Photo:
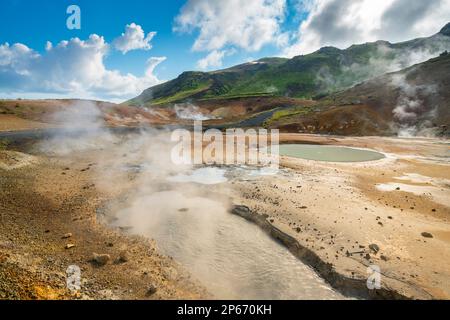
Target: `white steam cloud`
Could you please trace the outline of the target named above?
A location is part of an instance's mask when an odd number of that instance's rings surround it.
[[[392,85],[395,87],[400,89],[400,94],[396,106],[393,111],[394,120],[395,120],[399,127],[398,135],[402,137],[411,137],[419,135],[424,135],[427,130],[432,126],[431,120],[436,117],[437,108],[426,108],[426,104],[423,98],[435,93],[437,89],[436,86],[430,85],[426,86],[422,85],[414,85],[407,82],[406,79],[407,75],[397,75],[392,78]]]
[[[207,114],[202,113],[199,107],[190,103],[184,103],[180,104],[175,104],[174,107],[175,112],[178,119],[187,120],[204,121],[209,120],[216,119],[215,117]]]
[[[58,128],[50,139],[42,141],[38,146],[41,151],[47,154],[60,155],[67,155],[76,152],[81,152],[89,150],[94,150],[108,144],[115,142],[115,138],[106,127],[102,112],[94,102],[79,100],[65,107],[60,111],[52,115],[52,122],[57,124]]]
[[[364,63],[353,62],[350,65],[347,58],[343,55],[339,61],[340,65],[339,67],[340,71],[338,75],[334,75],[327,66],[320,68],[316,74],[316,83],[326,91],[330,92],[352,86],[362,81],[368,80],[387,73],[395,72],[426,61],[437,56],[443,52],[450,49],[450,37],[438,34],[428,39],[423,39],[416,42],[414,46],[410,46],[406,49],[393,47],[388,43],[381,41],[375,44],[375,50],[371,52],[368,61]]]

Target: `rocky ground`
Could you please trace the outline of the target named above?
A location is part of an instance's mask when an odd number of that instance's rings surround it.
[[[97,211],[102,202],[108,200],[113,195],[100,192],[92,182],[92,174],[95,164],[86,158],[66,158],[35,156],[13,151],[0,150],[0,299],[191,299],[207,297],[205,291],[174,261],[159,254],[153,241],[138,237],[126,236],[119,232],[107,228],[97,221]],[[74,292],[67,289],[67,269],[73,265],[81,268],[81,290]]]
[[[280,137],[283,143],[291,142],[342,145],[374,149],[386,154],[387,158],[379,161],[355,164],[317,162],[288,158],[282,158],[282,171],[275,176],[262,176],[253,180],[231,179],[225,188],[219,188],[238,205],[246,205],[255,215],[267,215],[267,223],[296,240],[301,246],[317,256],[316,264],[307,263],[317,268],[318,264],[330,266],[335,278],[359,280],[362,284],[368,277],[367,268],[371,265],[380,266],[383,289],[403,297],[423,299],[450,299],[450,174],[448,159],[448,141],[431,139],[345,138],[308,135],[285,134]],[[68,156],[44,155],[25,146],[15,145],[0,147],[0,299],[190,299],[210,297],[208,293],[173,260],[160,254],[153,240],[129,235],[105,226],[98,220],[106,203],[123,195],[128,188],[132,188],[133,180],[129,168],[122,173],[118,170],[108,171],[99,160],[106,157],[109,162],[128,155],[118,152],[111,154],[100,148],[99,153],[81,152]],[[81,267],[81,290],[77,292],[68,291],[66,283],[68,266]],[[338,290],[343,283],[330,281]],[[125,178],[115,179],[114,174],[123,174]],[[106,182],[98,177],[109,177]]]

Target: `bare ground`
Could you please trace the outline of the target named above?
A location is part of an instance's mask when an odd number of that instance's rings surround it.
[[[255,181],[231,180],[229,195],[235,204],[247,205],[255,213],[268,215],[268,222],[316,254],[323,262],[331,265],[334,271],[348,278],[366,280],[368,265],[378,265],[381,270],[383,287],[410,298],[427,299],[450,299],[450,210],[447,201],[450,197],[450,176],[447,140],[420,139],[410,140],[383,138],[345,138],[290,134],[281,136],[282,142],[316,143],[371,148],[387,154],[387,158],[379,161],[355,164],[338,164],[283,158],[282,163],[283,171],[280,175],[262,177]],[[116,197],[129,186],[119,185],[98,188],[94,182],[97,156],[91,158],[85,154],[68,157],[47,157],[0,151],[0,298],[13,299],[179,299],[204,298],[209,296],[176,262],[159,254],[153,241],[138,237],[130,237],[105,227],[97,221],[97,211],[106,202]],[[66,290],[66,268],[72,264],[82,268],[83,288],[77,296]],[[99,266],[91,262],[93,253],[108,254],[111,258],[105,266]],[[391,191],[379,190],[377,184],[400,184]],[[127,255],[127,262],[117,263],[124,251]],[[151,287],[157,288],[156,293],[148,294]],[[67,244],[74,244],[74,248],[66,249]],[[68,233],[73,234],[70,238],[62,239]],[[425,232],[433,237],[424,237]]]
[[[0,170],[0,299],[196,299],[206,297],[205,291],[178,265],[172,260],[159,254],[153,241],[138,237],[125,236],[98,223],[96,211],[101,202],[108,199],[109,195],[99,193],[91,182],[91,169],[94,165],[87,159],[66,159],[25,156],[21,153],[0,151],[0,161],[3,165]],[[82,274],[82,290],[74,294],[66,289],[66,269],[72,265],[80,266]],[[103,267],[91,261],[94,253],[109,255],[109,260]],[[34,159],[25,166],[17,166],[18,159]]]
[[[324,263],[329,263],[337,273],[351,279],[365,280],[368,276],[367,267],[375,264],[381,268],[383,288],[410,298],[427,299],[450,299],[450,209],[447,202],[450,197],[450,171],[448,162],[441,162],[438,156],[448,153],[448,144],[434,140],[410,140],[374,138],[335,138],[289,134],[281,137],[281,141],[316,143],[368,147],[388,153],[388,158],[378,161],[358,164],[330,163],[285,158],[281,161],[285,172],[276,176],[265,177],[255,182],[240,181],[235,184],[234,203],[247,205],[255,214],[268,215],[267,220],[274,226],[288,235],[293,237],[304,247],[316,253]],[[394,183],[393,191],[378,190],[377,184]],[[432,238],[424,237],[423,232],[431,234]],[[395,183],[401,183],[397,190]],[[416,190],[417,185],[423,189]]]

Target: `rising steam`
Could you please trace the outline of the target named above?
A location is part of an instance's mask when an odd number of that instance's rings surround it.
[[[390,43],[381,41],[374,44],[374,50],[367,53],[369,56],[367,61],[361,62],[353,61],[349,58],[343,55],[337,57],[338,65],[338,72],[332,70],[327,66],[322,67],[316,72],[315,82],[323,92],[331,92],[353,86],[360,82],[380,76],[384,74],[399,71],[406,68],[426,61],[437,56],[443,52],[450,49],[450,37],[439,34],[427,39],[420,40],[414,48],[402,49],[393,47]]]
[[[114,142],[115,138],[106,127],[102,112],[95,102],[85,101],[76,101],[65,107],[60,111],[52,115],[52,122],[58,124],[59,128],[55,134],[51,138],[40,143],[38,146],[41,151],[48,154],[66,155],[71,153],[95,149]]]
[[[215,117],[204,113],[203,114],[199,107],[191,103],[183,103],[181,104],[175,104],[174,107],[175,112],[178,119],[185,120],[204,121],[209,120],[216,119]]]
[[[393,110],[394,119],[399,126],[398,133],[400,137],[410,137],[420,135],[424,135],[427,130],[433,126],[432,121],[436,116],[437,111],[437,107],[427,107],[425,100],[428,96],[436,93],[437,89],[435,85],[414,85],[406,81],[407,75],[404,74],[400,75],[396,75],[392,77],[392,85],[399,89],[399,95],[396,106]]]

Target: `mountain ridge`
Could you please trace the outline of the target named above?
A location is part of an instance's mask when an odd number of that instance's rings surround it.
[[[450,50],[450,23],[433,36],[396,43],[391,43],[383,40],[362,44],[353,45],[344,50],[333,47],[324,47],[310,54],[296,56],[291,59],[272,57],[238,65],[226,69],[207,72],[193,71],[184,72],[177,78],[150,88],[146,90],[139,96],[124,103],[134,106],[160,106],[189,101],[209,100],[245,97],[283,96],[296,98],[317,99],[386,73],[403,69],[416,63],[428,60],[446,50]]]

